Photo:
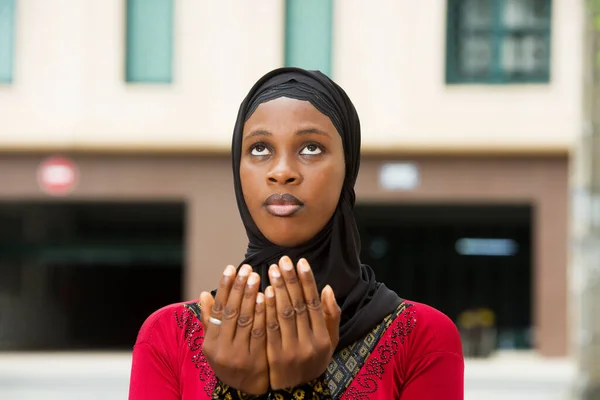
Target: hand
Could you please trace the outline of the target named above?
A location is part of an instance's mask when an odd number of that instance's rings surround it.
[[[234,266],[228,266],[223,274],[215,300],[210,293],[203,292],[200,297],[202,322],[205,330],[203,350],[209,364],[218,378],[225,384],[246,394],[259,395],[267,392],[269,387],[269,378],[265,340],[265,328],[264,295],[258,292],[260,277],[250,266],[244,264],[237,275]],[[223,321],[220,325],[210,322],[210,317]]]
[[[341,311],[335,300],[334,293],[330,286],[325,287],[320,297],[312,271],[306,259],[301,259],[298,263],[298,274],[294,269],[293,264],[289,257],[282,257],[278,265],[272,265],[269,270],[271,286],[266,288],[265,293],[267,332],[267,355],[271,388],[275,390],[294,387],[319,377],[326,370],[339,340],[339,327]]]

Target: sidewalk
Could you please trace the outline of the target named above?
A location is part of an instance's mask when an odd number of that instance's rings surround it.
[[[545,359],[533,353],[523,352],[509,352],[499,354],[488,360],[466,360],[465,373],[465,400],[498,400],[502,399],[521,400],[568,400],[571,387],[576,375],[576,369],[574,363],[567,359]]]
[[[34,353],[30,354],[0,353],[0,400],[27,400],[31,399],[58,400],[106,400],[127,399],[129,370],[131,361],[131,354],[115,353]],[[489,360],[467,360],[465,371],[465,400],[567,400],[570,386],[575,374],[574,364],[565,359],[544,359],[530,353],[506,353],[494,357]]]

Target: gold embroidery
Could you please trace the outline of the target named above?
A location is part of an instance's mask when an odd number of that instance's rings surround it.
[[[332,399],[327,386],[324,381],[325,377],[324,374],[319,377],[299,386],[292,388],[287,388],[276,390],[270,393],[268,399],[279,400],[328,400]]]
[[[396,310],[396,311],[389,315],[367,335],[362,339],[335,354],[326,371],[326,378],[329,390],[334,398],[339,398],[344,393],[358,373],[370,355],[382,336],[390,326],[396,317],[398,317],[407,307],[407,302],[402,302]]]
[[[264,395],[252,395],[244,393],[229,386],[220,381],[218,381],[212,395],[212,400],[257,400],[266,396]]]

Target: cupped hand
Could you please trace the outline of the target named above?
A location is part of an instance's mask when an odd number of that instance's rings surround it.
[[[320,296],[310,266],[305,259],[299,260],[296,271],[289,257],[283,256],[277,265],[272,265],[269,270],[270,285],[265,291],[267,342],[267,355],[271,388],[275,390],[294,387],[319,377],[325,372],[339,340],[339,327],[341,311],[336,302],[333,291],[330,286],[326,286]]]
[[[256,395],[266,393],[269,387],[269,377],[266,348],[264,295],[258,292],[260,277],[247,265],[243,265],[236,277],[236,269],[228,265],[221,279],[215,299],[210,293],[203,292],[200,297],[202,321],[205,331],[203,351],[209,364],[220,381],[227,385],[244,393]],[[223,322],[215,324],[210,317]]]

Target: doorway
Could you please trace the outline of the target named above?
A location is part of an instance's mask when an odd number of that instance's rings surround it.
[[[181,300],[184,247],[185,204],[181,202],[74,202],[12,203],[0,203],[0,349],[23,350],[131,350],[142,322],[157,308]]]
[[[456,322],[463,311],[475,308],[489,308],[495,315],[498,348],[531,348],[532,306],[532,209],[529,205],[373,205],[356,205],[355,213],[362,241],[361,260],[373,267],[379,279],[405,299],[428,304],[443,312]]]

